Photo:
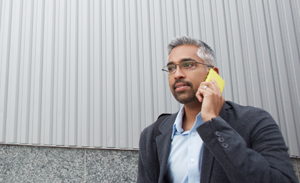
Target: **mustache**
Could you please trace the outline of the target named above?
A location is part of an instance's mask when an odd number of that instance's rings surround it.
[[[180,79],[176,81],[175,82],[172,86],[172,87],[174,91],[176,87],[174,86],[178,83],[183,83],[193,88],[193,84],[190,82],[186,81],[182,79]]]

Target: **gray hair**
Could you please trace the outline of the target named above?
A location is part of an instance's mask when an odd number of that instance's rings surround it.
[[[168,48],[168,56],[175,47],[183,45],[194,45],[199,47],[197,54],[201,60],[203,60],[204,63],[210,65],[214,67],[216,66],[215,57],[214,51],[204,42],[200,40],[196,39],[186,36],[182,36],[180,37],[179,37],[172,39],[167,48]],[[209,68],[207,65],[206,67],[207,71]]]

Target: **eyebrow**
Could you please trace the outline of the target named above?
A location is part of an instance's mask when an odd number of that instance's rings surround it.
[[[183,61],[188,61],[192,60],[193,61],[197,61],[191,58],[185,58],[181,60],[180,59],[180,63],[185,62]],[[176,64],[172,61],[168,63],[167,66],[172,64]]]

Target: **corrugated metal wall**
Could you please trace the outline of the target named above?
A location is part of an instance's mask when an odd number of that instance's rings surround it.
[[[279,125],[289,147],[291,155],[300,155],[299,137],[300,133],[300,60],[300,2],[296,0],[184,0],[147,0],[143,1],[132,0],[0,0],[0,142],[14,144],[52,145],[132,149],[138,148],[139,135],[142,129],[151,124],[161,112],[176,112],[179,106],[169,91],[167,77],[160,69],[167,63],[166,45],[172,38],[181,35],[188,35],[201,39],[209,44],[216,51],[218,68],[226,83],[224,94],[225,99],[234,101],[243,105],[251,105],[263,108],[271,113]]]

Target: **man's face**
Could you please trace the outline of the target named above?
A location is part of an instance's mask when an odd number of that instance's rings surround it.
[[[205,65],[200,64],[196,64],[194,69],[190,70],[182,70],[178,64],[176,69],[175,73],[169,74],[168,78],[169,80],[169,86],[173,95],[178,102],[185,104],[192,102],[199,102],[195,95],[200,84],[202,82],[206,79],[207,73]],[[194,45],[183,45],[174,48],[170,53],[168,63],[172,63],[177,64],[181,63],[182,61],[187,59],[196,61],[202,63],[204,62],[197,56],[198,47]]]

